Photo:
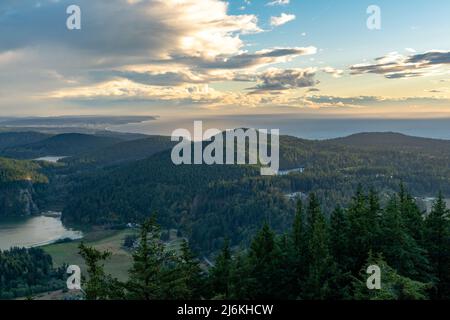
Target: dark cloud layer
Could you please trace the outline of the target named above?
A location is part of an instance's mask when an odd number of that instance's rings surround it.
[[[262,73],[257,76],[258,82],[257,86],[250,88],[251,93],[261,93],[273,91],[281,91],[300,88],[312,87],[318,83],[315,79],[316,74],[314,69],[310,68],[311,69],[287,69],[283,70],[277,69],[270,69]]]

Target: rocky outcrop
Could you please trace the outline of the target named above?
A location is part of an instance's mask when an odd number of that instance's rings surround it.
[[[0,216],[28,216],[40,213],[39,212],[39,209],[34,200],[34,191],[33,184],[29,181],[6,183],[0,184]]]

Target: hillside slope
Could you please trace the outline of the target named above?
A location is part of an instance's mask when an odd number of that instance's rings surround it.
[[[390,149],[394,148],[401,149],[412,149],[435,153],[436,152],[450,152],[450,141],[448,140],[434,139],[410,136],[398,133],[390,132],[380,132],[378,133],[362,133],[351,135],[347,137],[328,140],[326,142],[361,148],[375,148]]]
[[[44,140],[52,136],[51,135],[37,132],[33,132],[0,132],[0,151],[6,148],[10,148],[22,145],[31,144]]]
[[[91,150],[81,155],[65,159],[64,162],[71,165],[83,165],[104,166],[115,165],[121,163],[139,160],[147,158],[157,153],[171,148],[174,144],[169,137],[161,136],[151,136],[146,138],[129,141],[119,142],[119,143],[102,148]]]
[[[21,159],[31,159],[46,156],[73,156],[94,150],[103,148],[122,141],[118,138],[72,133],[67,134],[59,134],[37,142],[13,147],[5,148],[1,154],[7,157]]]
[[[64,221],[88,224],[120,224],[139,221],[157,210],[160,222],[166,227],[179,228],[188,235],[197,249],[207,251],[217,249],[226,235],[235,244],[247,241],[264,221],[268,221],[276,230],[283,230],[293,217],[294,203],[289,200],[288,194],[316,192],[323,202],[325,211],[329,213],[335,206],[347,202],[360,184],[372,187],[384,194],[393,193],[403,181],[416,196],[435,195],[441,190],[450,195],[450,152],[430,153],[419,143],[416,149],[379,148],[368,149],[367,145],[373,137],[366,135],[367,140],[363,147],[320,141],[311,141],[285,136],[280,137],[280,160],[282,169],[304,168],[304,172],[295,172],[284,176],[262,177],[257,166],[213,165],[173,165],[170,156],[170,149],[149,158],[108,169],[86,173],[78,178],[67,200],[63,215]]]

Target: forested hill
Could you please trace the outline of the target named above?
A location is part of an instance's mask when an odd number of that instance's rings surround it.
[[[6,148],[0,152],[4,156],[12,158],[25,159],[29,159],[52,155],[55,156],[72,156],[93,150],[106,147],[122,141],[117,138],[111,137],[90,135],[74,133],[69,133],[67,134],[61,134],[49,137],[49,138],[32,143]]]
[[[102,148],[97,148],[89,151],[77,156],[64,159],[63,162],[77,166],[84,165],[103,166],[114,165],[126,162],[139,160],[147,158],[159,152],[170,149],[174,144],[171,140],[171,138],[166,136],[151,136],[141,139],[121,142]]]
[[[328,140],[326,142],[333,144],[340,144],[348,146],[363,148],[368,148],[389,149],[393,148],[402,149],[412,149],[429,152],[443,152],[450,153],[450,141],[448,140],[435,139],[410,136],[398,133],[390,132],[381,132],[377,133],[362,133],[351,135],[346,137]]]
[[[281,169],[303,168],[304,171],[276,177],[262,177],[257,167],[218,165],[214,166],[188,165],[174,166],[170,158],[170,150],[155,155],[147,159],[103,170],[97,170],[83,174],[72,184],[63,214],[64,221],[91,224],[121,224],[140,220],[154,211],[159,211],[159,221],[166,227],[180,228],[193,242],[197,249],[210,251],[218,248],[226,235],[235,244],[249,241],[256,230],[267,220],[275,230],[283,230],[292,218],[294,207],[288,195],[315,192],[321,200],[327,215],[338,204],[345,205],[360,184],[379,190],[384,200],[397,189],[403,181],[415,196],[434,196],[441,190],[446,194],[450,194],[450,180],[449,153],[443,152],[432,154],[422,149],[367,149],[368,142],[365,147],[349,146],[328,141],[311,141],[283,135],[280,139]]]
[[[37,132],[0,132],[0,151],[6,149],[4,148],[9,148],[21,145],[30,144],[38,142],[51,137],[51,135],[43,133]]]

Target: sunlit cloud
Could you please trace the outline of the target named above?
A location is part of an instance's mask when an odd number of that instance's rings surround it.
[[[351,66],[350,69],[352,74],[365,74],[370,73],[383,75],[389,79],[408,78],[447,73],[450,71],[450,51],[443,51],[433,50],[420,54],[416,54],[405,56],[396,52],[390,53],[382,57],[375,59],[375,63],[371,64],[359,64]]]

